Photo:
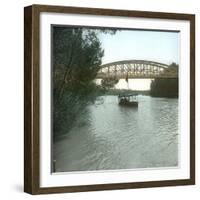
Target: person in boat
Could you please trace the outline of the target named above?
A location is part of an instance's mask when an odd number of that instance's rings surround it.
[[[128,95],[129,94],[125,95],[119,95],[118,97],[119,101],[119,105],[130,106],[138,106],[138,101],[136,99],[136,95],[130,95],[132,94]],[[135,99],[132,98],[135,97]]]

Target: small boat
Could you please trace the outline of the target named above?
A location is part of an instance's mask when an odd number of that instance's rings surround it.
[[[118,96],[118,102],[120,106],[134,107],[138,107],[138,103],[137,96],[136,94],[121,94],[119,95]]]

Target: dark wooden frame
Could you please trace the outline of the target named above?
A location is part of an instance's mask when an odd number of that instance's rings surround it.
[[[40,5],[34,5],[25,7],[24,12],[24,82],[25,80],[24,89],[24,163],[24,191],[31,194],[61,193],[66,192],[73,192],[92,191],[103,190],[120,189],[137,188],[158,187],[165,186],[188,185],[195,184],[195,15],[189,14],[166,13],[156,12],[116,10],[106,9],[87,8],[69,7],[58,6]],[[39,63],[40,59],[39,46],[40,41],[39,32],[39,20],[41,12],[71,13],[84,14],[116,16],[151,18],[163,19],[186,20],[190,22],[190,96],[191,94],[190,103],[190,179],[177,180],[141,182],[125,183],[105,184],[95,185],[75,186],[57,187],[41,188],[39,181],[40,174],[39,165],[40,160],[39,137],[39,112],[40,114],[39,95],[40,86],[39,79]]]

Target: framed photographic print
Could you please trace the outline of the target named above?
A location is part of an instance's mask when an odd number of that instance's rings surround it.
[[[151,12],[55,6],[43,5],[33,5],[25,8],[24,13],[24,68],[25,82],[24,89],[25,93],[24,142],[24,191],[33,194],[72,192],[118,189],[183,185],[190,185],[195,183],[195,16],[190,14]]]

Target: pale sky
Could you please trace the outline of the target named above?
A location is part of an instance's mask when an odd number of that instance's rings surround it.
[[[119,30],[114,35],[108,34],[99,34],[99,39],[101,40],[102,46],[104,50],[104,56],[102,60],[102,64],[108,63],[116,61],[133,59],[142,60],[147,60],[159,62],[166,64],[171,64],[172,62],[179,63],[179,33],[177,32],[152,31],[133,30]],[[116,88],[124,89],[128,89],[148,90],[150,87],[150,79],[136,79],[134,80],[129,80],[129,84],[128,87],[126,81],[122,80],[116,85]]]
[[[177,32],[152,31],[133,30],[119,30],[114,35],[108,34],[100,34],[99,37],[101,41],[104,51],[103,64],[116,61],[130,59],[135,59],[148,60],[155,61],[167,64],[174,62],[178,64],[179,58],[179,33]]]

